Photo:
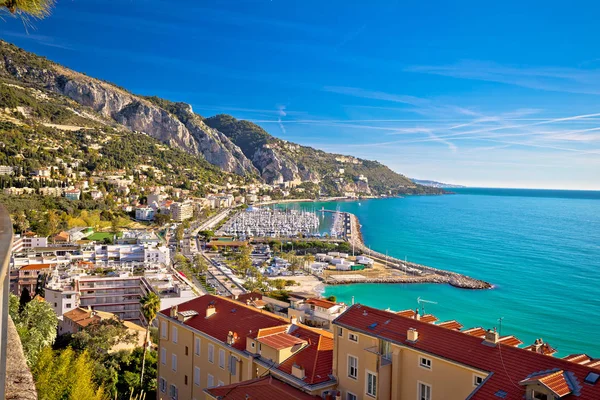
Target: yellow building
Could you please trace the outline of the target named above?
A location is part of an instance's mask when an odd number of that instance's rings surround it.
[[[495,330],[473,329],[461,332],[459,324],[454,321],[435,325],[436,317],[429,316],[423,321],[417,312],[394,313],[356,304],[334,321],[335,346],[334,350],[333,373],[337,377],[341,398],[345,400],[367,399],[388,400],[513,400],[600,399],[600,383],[596,384],[600,371],[587,363],[581,364],[548,356],[542,341],[523,349],[517,347],[521,342],[512,336],[500,337]]]
[[[333,346],[334,342],[332,333],[308,327],[231,299],[210,295],[205,295],[163,311],[158,316],[159,330],[158,399],[202,399],[206,397],[205,388],[229,385],[270,375],[311,395],[320,394],[335,387],[336,382],[332,375]]]

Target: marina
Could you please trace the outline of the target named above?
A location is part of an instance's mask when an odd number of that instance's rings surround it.
[[[296,210],[287,210],[253,207],[251,207],[246,210],[238,213],[221,228],[222,232],[227,235],[234,235],[240,237],[256,236],[261,237],[297,237],[298,235],[309,236],[320,236],[318,230],[320,222],[318,217],[315,212]]]

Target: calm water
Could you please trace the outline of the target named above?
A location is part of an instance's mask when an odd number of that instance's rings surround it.
[[[412,261],[467,274],[494,283],[494,290],[471,291],[433,284],[411,285],[362,284],[328,287],[325,293],[336,295],[340,301],[350,302],[353,295],[357,302],[377,307],[398,310],[417,307],[417,296],[438,303],[425,306],[427,311],[443,320],[456,319],[467,327],[482,326],[486,328],[499,326],[498,319],[503,317],[502,334],[514,334],[529,345],[540,336],[559,350],[559,356],[582,351],[600,358],[600,342],[596,339],[600,328],[600,192],[572,191],[500,189],[455,189],[457,195],[365,200],[358,202],[347,202],[304,204],[305,208],[324,207],[355,213],[360,219],[365,242],[375,250]]]

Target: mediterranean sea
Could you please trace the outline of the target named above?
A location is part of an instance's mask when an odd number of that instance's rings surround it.
[[[339,301],[349,303],[353,301],[384,309],[400,310],[418,307],[417,297],[438,303],[425,305],[425,313],[432,313],[441,320],[457,320],[467,328],[481,326],[485,328],[501,327],[501,335],[515,335],[528,346],[537,338],[542,338],[559,351],[557,357],[579,352],[600,358],[600,249],[600,191],[580,191],[465,188],[452,190],[457,194],[440,196],[421,196],[322,203],[298,203],[293,206],[308,209],[338,209],[356,214],[361,222],[364,242],[374,250],[402,259],[438,268],[451,270],[490,282],[495,285],[494,289],[475,291],[434,284],[357,284],[326,287],[325,295],[335,295]]]

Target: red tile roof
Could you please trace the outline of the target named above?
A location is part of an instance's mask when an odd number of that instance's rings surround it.
[[[262,299],[263,295],[261,293],[251,292],[249,293],[245,293],[238,296],[234,300],[241,302],[246,304],[249,300],[251,302],[253,301]]]
[[[564,372],[563,370],[552,372],[533,376],[520,382],[521,385],[526,385],[531,384],[538,383],[546,387],[551,390],[554,394],[562,398],[572,392]]]
[[[192,310],[197,311],[199,315],[186,320],[184,324],[203,332],[216,339],[226,343],[229,331],[236,333],[240,339],[234,342],[233,347],[239,350],[245,350],[246,346],[246,338],[255,336],[261,328],[280,326],[287,323],[286,319],[278,317],[273,314],[256,309],[223,297],[211,295],[205,295],[178,305],[178,312]],[[213,305],[217,311],[210,317],[205,319],[206,311],[209,305]],[[161,311],[162,315],[169,316],[171,309],[166,309]]]
[[[483,338],[485,337],[486,331],[486,330],[481,327],[475,327],[477,328],[472,328],[464,330],[462,332],[472,336]]]
[[[306,341],[294,336],[285,333],[276,334],[265,336],[258,338],[259,342],[277,350],[293,347],[293,346],[306,343]]]
[[[515,347],[501,344],[493,345],[484,344],[481,338],[438,326],[358,304],[355,304],[335,320],[334,324],[369,335],[392,341],[400,345],[438,356],[482,371],[493,372],[471,395],[470,400],[487,400],[499,398],[496,393],[505,392],[504,400],[522,400],[526,389],[517,384],[523,380],[529,378],[538,371],[564,370],[579,384],[577,392],[566,396],[565,399],[582,400],[600,400],[600,385],[591,385],[582,383],[589,372],[597,372],[589,367]],[[415,343],[407,341],[406,334],[409,328],[417,329],[419,336]]]
[[[229,400],[281,400],[285,399],[296,400],[311,400],[322,399],[317,396],[312,396],[270,376],[266,376],[261,378],[245,381],[230,385],[211,388],[204,390],[214,398]]]
[[[306,341],[307,345],[280,364],[277,369],[291,375],[292,365],[296,364],[304,367],[306,377],[303,381],[307,384],[315,384],[328,381],[333,369],[333,333],[301,325],[290,325],[288,320],[270,313],[238,302],[228,298],[212,295],[205,295],[178,305],[178,312],[193,310],[197,311],[198,315],[185,320],[184,324],[200,331],[226,344],[229,331],[238,334],[238,340],[231,346],[239,350],[246,350],[246,338],[264,338],[270,335],[286,333],[300,340]],[[217,312],[205,319],[206,308],[210,305],[214,306]],[[169,318],[170,308],[160,312]]]
[[[449,320],[451,321],[447,321],[439,323],[437,325],[445,328],[455,330],[459,330],[463,328],[463,325],[458,322],[455,320]]]

